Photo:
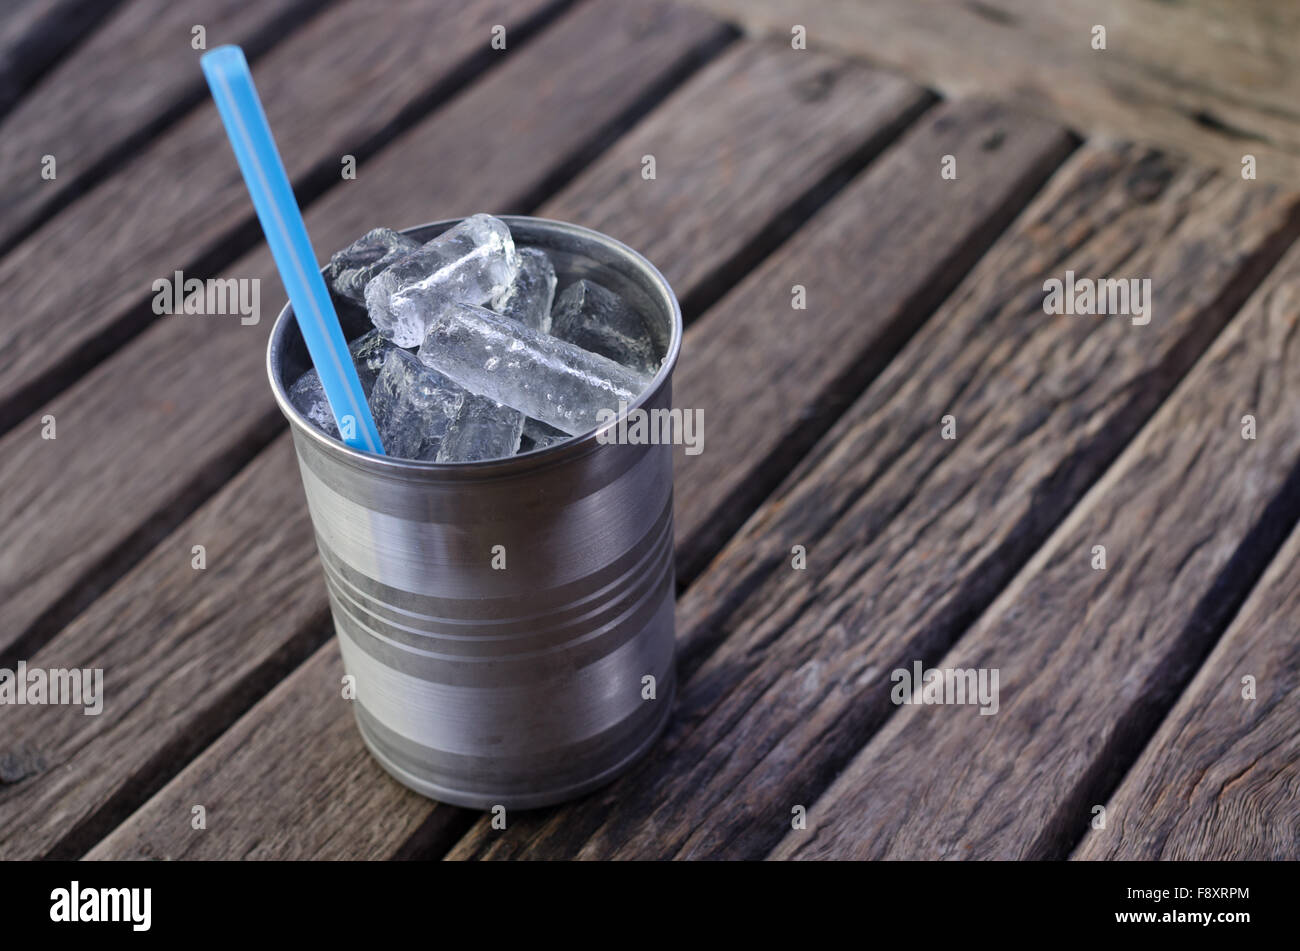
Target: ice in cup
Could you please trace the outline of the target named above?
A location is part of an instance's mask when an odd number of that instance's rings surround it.
[[[330,258],[329,283],[338,300],[363,303],[374,328],[349,347],[387,455],[442,462],[475,462],[501,458],[563,441],[553,434],[579,435],[597,427],[601,414],[632,403],[647,389],[664,356],[649,319],[616,292],[587,277],[572,281],[556,299],[557,273],[545,249],[516,246],[507,223],[479,213],[424,243],[386,228],[376,228]],[[338,433],[317,376],[309,370],[291,386],[290,398],[300,412],[330,436]],[[526,444],[523,437],[530,419],[532,435]]]

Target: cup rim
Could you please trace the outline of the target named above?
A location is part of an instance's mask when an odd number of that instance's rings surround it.
[[[540,225],[545,230],[559,231],[585,242],[592,242],[633,264],[648,280],[670,310],[672,327],[667,351],[651,383],[621,415],[602,426],[558,444],[498,459],[466,462],[439,462],[432,460],[413,460],[372,453],[350,446],[322,432],[293,406],[277,369],[285,337],[293,323],[292,305],[287,301],[275,319],[267,345],[266,367],[273,396],[295,435],[313,440],[318,448],[362,470],[392,473],[434,473],[455,476],[514,474],[519,469],[565,461],[590,453],[600,446],[599,437],[655,398],[670,378],[678,358],[684,330],[680,304],[665,277],[645,256],[609,235],[579,225],[552,219],[522,215],[495,215],[513,229],[518,224],[524,230]],[[468,216],[438,220],[400,230],[403,235],[437,228],[439,233],[465,220]]]

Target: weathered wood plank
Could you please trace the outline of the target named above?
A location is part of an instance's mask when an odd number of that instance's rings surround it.
[[[871,3],[847,3],[840,0],[695,0],[705,7],[791,42],[794,23],[806,27],[808,47],[851,50],[955,96],[979,94],[1052,118],[1084,132],[1110,134],[1179,151],[1239,176],[1244,153],[1257,156],[1259,178],[1285,184],[1300,180],[1300,75],[1296,51],[1300,46],[1300,13],[1294,5],[1233,0],[1052,0],[983,0],[963,3],[952,0],[875,0]],[[1106,50],[1093,50],[1093,27],[1106,27]]]
[[[1290,349],[1297,333],[1300,253],[1294,249],[1146,427],[970,632],[935,667],[998,669],[1001,704],[995,716],[980,716],[971,708],[903,706],[812,809],[808,831],[790,833],[775,853],[777,857],[1063,858],[1090,827],[1094,810],[1143,747],[1300,513],[1300,366]],[[1245,413],[1261,420],[1260,439],[1242,438]],[[1095,569],[1096,545],[1105,546],[1106,568]],[[1144,787],[1141,793],[1163,798],[1169,787]]]
[[[52,207],[62,207],[139,144],[144,143],[203,97],[205,90],[197,59],[204,51],[191,48],[192,27],[205,26],[207,49],[229,41],[243,45],[250,56],[257,55],[322,6],[327,0],[275,0],[251,5],[242,0],[131,0],[110,17],[21,100],[0,127],[0,167],[8,170],[5,189],[0,194],[0,251],[11,246],[18,236],[28,233]],[[42,178],[42,159],[46,154],[56,157],[56,178]],[[0,64],[0,113],[4,112],[4,67]],[[111,4],[81,3],[102,14]],[[83,9],[77,22],[94,22],[89,11]]]
[[[0,657],[30,648],[51,634],[216,488],[281,427],[264,378],[264,351],[272,316],[284,294],[265,246],[232,267],[228,276],[258,282],[262,311],[259,323],[244,326],[238,316],[152,316],[155,325],[131,347],[101,365],[1,440],[0,483],[13,488],[0,498]],[[392,155],[360,165],[357,180],[344,182],[307,221],[321,249],[340,247],[387,215],[415,214],[410,195],[421,194],[434,206],[459,208],[464,200],[487,206],[517,200],[569,154],[581,136],[582,122],[552,95],[538,97],[538,104],[558,111],[556,130],[575,138],[551,140],[536,125],[519,118],[518,141],[533,141],[535,154],[527,156],[505,147],[486,159],[475,150],[485,140],[469,108],[503,110],[499,84],[461,98],[423,133],[413,133]],[[365,123],[397,108],[393,98],[410,95],[463,61],[434,45],[471,55],[505,13],[499,0],[462,6],[440,22],[440,44],[428,44],[422,32],[432,7],[408,3],[389,16],[408,15],[407,31],[429,60],[418,82],[410,77],[389,85],[389,68],[406,76],[422,58],[367,70],[369,80],[352,88],[360,102],[376,109]],[[590,94],[585,102],[594,118],[615,114],[682,56],[681,49],[649,44],[656,52],[629,62],[627,87],[603,106]],[[232,209],[202,213],[222,218],[250,210],[229,146],[213,140],[209,156],[193,160],[223,184],[215,190]],[[320,99],[277,74],[293,71],[296,46],[289,42],[266,58],[258,76],[265,100],[280,99],[282,107]],[[166,277],[172,268],[154,256],[137,259],[111,282],[126,294],[148,289],[150,267]],[[571,70],[536,65],[522,77],[534,82],[547,75],[552,92],[586,80]],[[195,118],[172,135],[188,140],[222,134],[215,114]],[[301,135],[328,114],[329,97],[293,123]],[[55,416],[58,439],[41,439],[41,417]],[[71,281],[55,291],[41,281],[26,282],[58,297],[77,289]],[[165,231],[203,225],[166,216]],[[476,179],[463,171],[471,166],[502,177]],[[443,173],[430,177],[426,162],[436,153]],[[681,23],[713,22],[688,9]],[[112,505],[103,504],[103,485],[115,485]],[[685,28],[673,36],[689,49],[691,39]],[[148,447],[148,454],[122,453],[123,446]],[[131,253],[116,242],[108,258]],[[352,27],[360,9],[335,26]],[[291,60],[272,68],[282,49]],[[316,77],[325,66],[316,51]],[[84,213],[86,201],[68,211]],[[325,13],[316,24],[335,22]]]
[[[1295,201],[1129,150],[1086,149],[1069,162],[949,300],[688,591],[679,606],[681,653],[678,705],[668,736],[643,764],[596,799],[537,817],[519,816],[504,836],[479,823],[453,856],[762,856],[789,830],[793,805],[810,806],[890,712],[888,671],[919,658],[933,661],[997,593],[1143,422],[1295,234]],[[1113,319],[1049,318],[1042,312],[1043,282],[1070,267],[1084,274],[1151,276],[1157,316],[1144,328]],[[955,413],[959,439],[943,440],[941,418]],[[792,548],[806,547],[807,569],[793,570]]]
[[[1278,554],[1228,630],[1114,794],[1106,801],[1106,829],[1089,830],[1074,859],[1293,860],[1300,856],[1300,828],[1294,807],[1300,792],[1300,690],[1300,647],[1295,636],[1300,609],[1300,531],[1296,531]],[[1286,433],[1276,425],[1282,361],[1295,332],[1299,282],[1293,278],[1276,287],[1263,304],[1268,316],[1257,315],[1252,331],[1282,350],[1267,355],[1273,362],[1262,379],[1262,399],[1240,409],[1258,414],[1261,440],[1280,441]],[[1245,700],[1243,678],[1254,677],[1255,699]],[[1240,467],[1231,474],[1233,488],[1254,470]]]
[[[0,21],[0,116],[4,115],[54,62],[113,10],[119,0],[7,0],[3,17]]]
[[[181,270],[189,277],[205,277],[256,239],[255,217],[214,106],[204,104],[157,138],[156,142],[0,258],[0,293],[8,302],[10,318],[0,326],[0,430],[12,426],[129,337],[155,323],[153,282]],[[493,23],[514,24],[548,6],[548,0],[528,0],[523,4],[492,0],[467,5],[446,0],[403,0],[385,7],[385,30],[369,29],[374,12],[369,4],[351,0],[329,8],[277,46],[256,65],[257,84],[291,179],[313,192],[340,181],[341,157],[350,153],[364,161],[374,144],[390,136],[413,106],[424,104],[440,89],[470,78],[467,71],[495,61],[489,46]],[[441,41],[429,42],[428,24],[436,20]]]
[[[797,240],[764,263],[686,336],[687,353],[674,380],[675,405],[703,408],[707,427],[703,453],[678,460],[676,516],[679,581],[688,583],[920,325],[1072,147],[1059,127],[1017,116],[989,103],[947,104],[805,226]],[[961,154],[964,170],[954,182],[939,179],[941,156]],[[806,287],[807,310],[792,309],[794,286]],[[755,460],[745,467],[733,463],[741,458]]]
[[[33,668],[99,668],[103,670],[103,713],[87,717],[77,706],[6,706],[0,759],[27,765],[0,780],[0,854],[6,859],[53,856],[73,859],[115,824],[131,804],[130,791],[162,780],[214,738],[224,717],[227,722],[255,696],[269,688],[330,632],[323,580],[313,553],[310,526],[299,519],[268,518],[263,508],[241,504],[259,481],[258,495],[283,513],[302,505],[297,468],[290,445],[282,444],[262,456],[220,492],[225,505],[207,507],[161,543],[136,570],[149,586],[120,585],[109,590],[61,636],[26,661]],[[192,546],[205,545],[206,569],[193,569]],[[188,828],[189,805],[175,823]]]
[[[920,90],[883,73],[872,72],[845,59],[821,54],[797,55],[781,44],[747,42],[709,67],[610,148],[594,166],[546,204],[546,216],[582,224],[612,235],[645,255],[664,273],[678,294],[688,320],[733,283],[793,229],[809,217],[810,207],[844,184],[931,101]],[[642,157],[657,157],[656,180],[642,180]]]
[[[339,188],[307,212],[311,233],[337,247],[378,223],[480,208],[512,207],[645,94],[728,34],[726,28],[694,11],[662,4],[630,10],[609,0],[583,7],[563,18],[472,89],[399,140],[364,168],[354,187]],[[204,439],[226,448],[274,416],[263,376],[266,324],[242,328],[235,322],[218,328],[180,318],[143,336],[66,396],[74,446],[68,465],[114,467],[110,426],[101,444],[94,416],[114,400],[113,391],[140,393],[152,373],[158,377],[147,413],[177,439],[123,470],[119,480],[147,492],[174,491],[221,461]],[[111,589],[127,599],[177,601],[176,609],[159,609],[150,625],[135,619],[123,629],[95,603],[37,656],[77,654],[88,630],[112,632],[125,647],[138,639],[169,648],[174,662],[134,681],[155,691],[159,706],[111,709],[104,714],[132,720],[119,733],[149,728],[155,744],[183,744],[223,728],[258,694],[255,681],[263,655],[242,658],[232,674],[213,680],[202,700],[170,690],[170,673],[223,644],[240,625],[228,619],[229,600],[243,597],[244,586],[261,587],[259,560],[227,563],[201,599],[192,592],[157,592],[179,580],[159,579],[158,561],[153,555]],[[0,796],[0,815],[58,815],[58,821],[0,838],[4,854],[61,854],[92,842],[172,774],[184,757],[174,756],[161,765],[146,759],[152,748],[101,740],[93,752],[80,752],[80,722],[33,721],[4,736],[0,750],[24,746],[47,766]],[[224,491],[159,545],[186,568],[192,544],[226,547],[241,545],[275,550],[296,544],[292,558],[317,562],[296,474],[257,459],[235,492]],[[279,611],[296,619],[267,624],[258,651],[287,650],[318,634],[325,606],[320,583],[279,592]],[[113,532],[111,520],[87,522],[75,505],[59,509],[76,527],[65,534],[69,544]],[[44,809],[49,774],[76,776],[78,794],[60,798],[61,810]],[[903,110],[920,93],[907,83],[862,72],[861,84],[890,83],[898,92],[892,109]],[[274,268],[264,251],[248,257],[235,273],[257,275],[270,287]],[[431,179],[426,169],[428,154],[441,155],[440,174]],[[159,482],[156,470],[171,468],[182,479]],[[288,484],[300,501],[284,505],[282,484]],[[839,106],[820,121],[843,121],[844,109]],[[291,451],[286,437],[271,450],[287,456]],[[424,210],[411,208],[413,193],[429,204]],[[239,507],[241,518],[223,520],[223,511]],[[608,75],[620,75],[617,91],[609,87]],[[255,488],[262,478],[273,484],[264,493]],[[530,98],[519,97],[519,88],[536,90]],[[266,533],[248,526],[266,521]]]
[[[241,719],[117,831],[86,853],[85,858],[196,859],[356,860],[392,858],[392,842],[407,842],[429,819],[429,802],[384,777],[359,739],[347,700],[342,699],[342,665],[336,641],[332,640],[266,696],[262,703],[295,713],[291,718],[268,718],[250,715]],[[194,804],[203,804],[208,812],[208,829],[193,830],[189,821]],[[345,799],[335,793],[340,784],[356,793]],[[441,809],[441,818],[453,822],[455,810]],[[312,584],[319,596],[324,597],[323,584]],[[303,747],[303,736],[312,736],[310,748]],[[316,749],[332,751],[328,757],[316,755]],[[238,784],[226,781],[231,774],[240,776]],[[356,822],[359,813],[371,821]],[[310,544],[298,551],[311,553]]]
[[[1069,147],[1065,139],[1054,130],[1033,122],[1018,121],[978,106],[948,110],[925,122],[921,133],[908,138],[899,148],[914,160],[940,146],[948,147],[965,140],[977,144],[995,127],[1002,127],[1009,147],[1019,158],[998,162],[990,153],[982,163],[972,161],[971,172],[983,171],[982,184],[930,200],[945,207],[962,229],[976,230],[1016,195],[1024,176],[1036,174],[1040,164]],[[157,839],[156,817],[169,813],[175,803],[195,794],[195,786],[207,775],[221,775],[222,782],[245,783],[243,768],[229,764],[220,769],[197,761],[93,853],[97,856],[134,855],[185,848],[181,854],[192,855],[191,848],[220,849],[219,844],[208,841],[177,846],[172,835]],[[379,816],[402,815],[402,825],[392,825],[394,834],[386,846],[387,854],[396,854],[405,846],[399,835],[415,821],[406,814],[410,801],[402,790],[386,778],[374,763],[369,773],[355,773],[359,787],[353,792],[352,781],[331,784],[331,794],[337,802],[356,801],[348,821],[369,826],[380,821]],[[263,761],[278,761],[290,750],[310,749],[312,757],[324,764],[336,761],[338,770],[350,773],[355,757],[364,755],[359,739],[346,746],[325,747],[306,731],[295,731],[272,743],[260,743],[256,758]],[[665,241],[663,235],[692,234],[703,225],[696,222],[696,216],[722,229],[748,217],[743,214],[724,219],[712,213],[708,203],[682,202],[680,211],[670,204],[655,212],[661,225],[658,233],[645,232],[644,240],[651,245]],[[232,732],[231,740],[206,753],[202,759],[226,757],[229,751],[254,742],[257,722],[297,719],[285,696],[282,703],[271,697],[258,705]],[[875,184],[870,188],[854,185],[837,200],[878,208],[893,185],[892,170],[912,164],[886,156],[879,165],[886,173],[868,172]],[[919,252],[913,257],[914,269],[906,280],[920,282],[934,277],[934,271],[944,263],[948,246],[940,242],[927,255]],[[700,101],[711,101],[715,127],[730,130],[733,118],[745,122],[745,111],[719,96],[702,96]],[[270,800],[248,821],[254,824],[283,822],[286,814],[298,815],[293,805]],[[778,351],[787,332],[775,322],[767,329],[756,322],[752,346]],[[822,247],[821,229],[801,230],[789,246],[801,255],[818,255]],[[296,833],[305,842],[325,842],[336,827],[305,818]],[[691,353],[691,340],[707,340],[702,334],[719,332],[729,322],[712,317],[713,311],[692,329],[684,353]],[[789,376],[780,383],[791,400],[812,399]],[[740,453],[726,458],[729,466],[745,469],[761,457]],[[373,813],[377,786],[391,788],[391,800]],[[792,100],[789,104],[807,123],[817,113],[806,104]],[[452,811],[423,800],[417,818]],[[712,84],[729,75],[722,67],[698,78],[698,84]],[[764,422],[753,415],[736,421],[754,435]],[[585,175],[561,200],[572,203],[588,179]],[[599,167],[590,174],[593,187],[604,188],[605,174]],[[684,94],[664,109],[692,104],[696,96]],[[958,208],[957,200],[983,209],[983,214]],[[624,207],[627,199],[617,195],[609,199],[614,208]],[[604,220],[597,202],[592,213],[595,220]],[[336,717],[346,719],[346,712],[331,706]],[[851,73],[841,78],[840,84],[855,82]],[[771,155],[765,162],[794,161]],[[690,260],[673,267],[697,267]],[[949,241],[958,245],[962,238],[954,234]],[[266,786],[281,790],[284,784],[272,783]],[[880,115],[878,121],[889,122],[888,115]],[[720,307],[731,307],[729,296]],[[773,201],[779,201],[780,193],[773,193]],[[787,254],[784,246],[776,257]],[[541,213],[552,213],[547,205]]]

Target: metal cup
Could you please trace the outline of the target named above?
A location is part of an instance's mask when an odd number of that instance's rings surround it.
[[[547,448],[489,462],[446,464],[389,458],[355,450],[315,429],[288,401],[287,388],[312,365],[289,306],[283,308],[270,335],[268,367],[272,391],[290,424],[345,668],[355,679],[354,713],[363,739],[380,764],[402,783],[431,798],[472,808],[534,808],[576,797],[609,781],[651,747],[667,720],[675,688],[672,450],[668,445],[601,444],[596,432]],[[653,322],[667,355],[651,386],[628,410],[671,408],[671,378],[683,334],[679,304],[663,276],[642,256],[604,235],[569,224],[528,217],[505,217],[518,245],[546,249],[559,275],[559,287],[586,276],[633,300]],[[363,312],[340,313],[348,340],[370,329]],[[457,218],[408,230],[424,242],[457,223]]]

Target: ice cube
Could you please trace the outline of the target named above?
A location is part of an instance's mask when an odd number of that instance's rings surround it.
[[[537,248],[522,248],[517,251],[519,264],[514,281],[502,299],[492,307],[503,316],[516,320],[525,326],[543,333],[549,333],[551,325],[551,312],[557,281],[555,270],[546,252]]]
[[[422,246],[418,240],[386,228],[377,228],[368,232],[348,247],[335,253],[330,259],[328,274],[331,288],[341,296],[361,303],[365,301],[364,288],[371,279],[401,258]]]
[[[589,280],[582,279],[569,286],[560,294],[553,311],[551,333],[586,350],[599,354],[636,371],[653,375],[658,369],[660,361],[651,331],[640,313],[608,288]]]
[[[619,401],[633,402],[649,384],[652,378],[556,338],[530,329],[479,306],[462,303],[440,308],[419,351],[419,359],[471,392],[503,404],[573,435],[585,433],[604,421],[597,416],[603,408],[617,412]]]
[[[570,438],[568,434],[531,417],[525,420],[521,436],[519,452],[525,452],[547,448]]]
[[[525,417],[521,412],[482,396],[470,395],[463,402],[457,416],[451,423],[438,451],[438,462],[467,462],[502,458],[515,454],[519,448]],[[550,323],[550,313],[556,285],[555,270],[545,252],[535,248],[521,248],[519,252],[519,265],[514,281],[495,309],[498,313],[527,327],[545,333]]]
[[[364,392],[368,398],[390,351],[396,348],[376,330],[372,330],[348,344]]]
[[[507,457],[518,451],[525,418],[522,413],[482,396],[467,394],[455,418],[451,422],[437,452],[437,462],[463,462],[482,461]]]
[[[507,225],[495,218],[481,214],[470,217],[399,260],[378,274],[365,286],[365,300],[371,320],[384,336],[400,347],[414,347],[421,344],[433,319],[448,307],[458,303],[481,304],[503,300],[514,280],[519,265],[517,253]]]
[[[370,396],[369,402],[385,452],[390,457],[433,460],[450,422],[456,415],[466,395],[463,390],[404,350],[393,347],[388,353]]]
[[[290,402],[319,429],[336,439],[340,435],[316,369],[311,368],[299,377],[288,391]],[[389,351],[396,348],[373,329],[350,343],[349,349],[364,392],[369,396]]]
[[[339,432],[333,414],[316,370],[312,368],[300,376],[289,388],[288,397],[292,405],[305,417],[324,433],[335,438],[339,438]]]

